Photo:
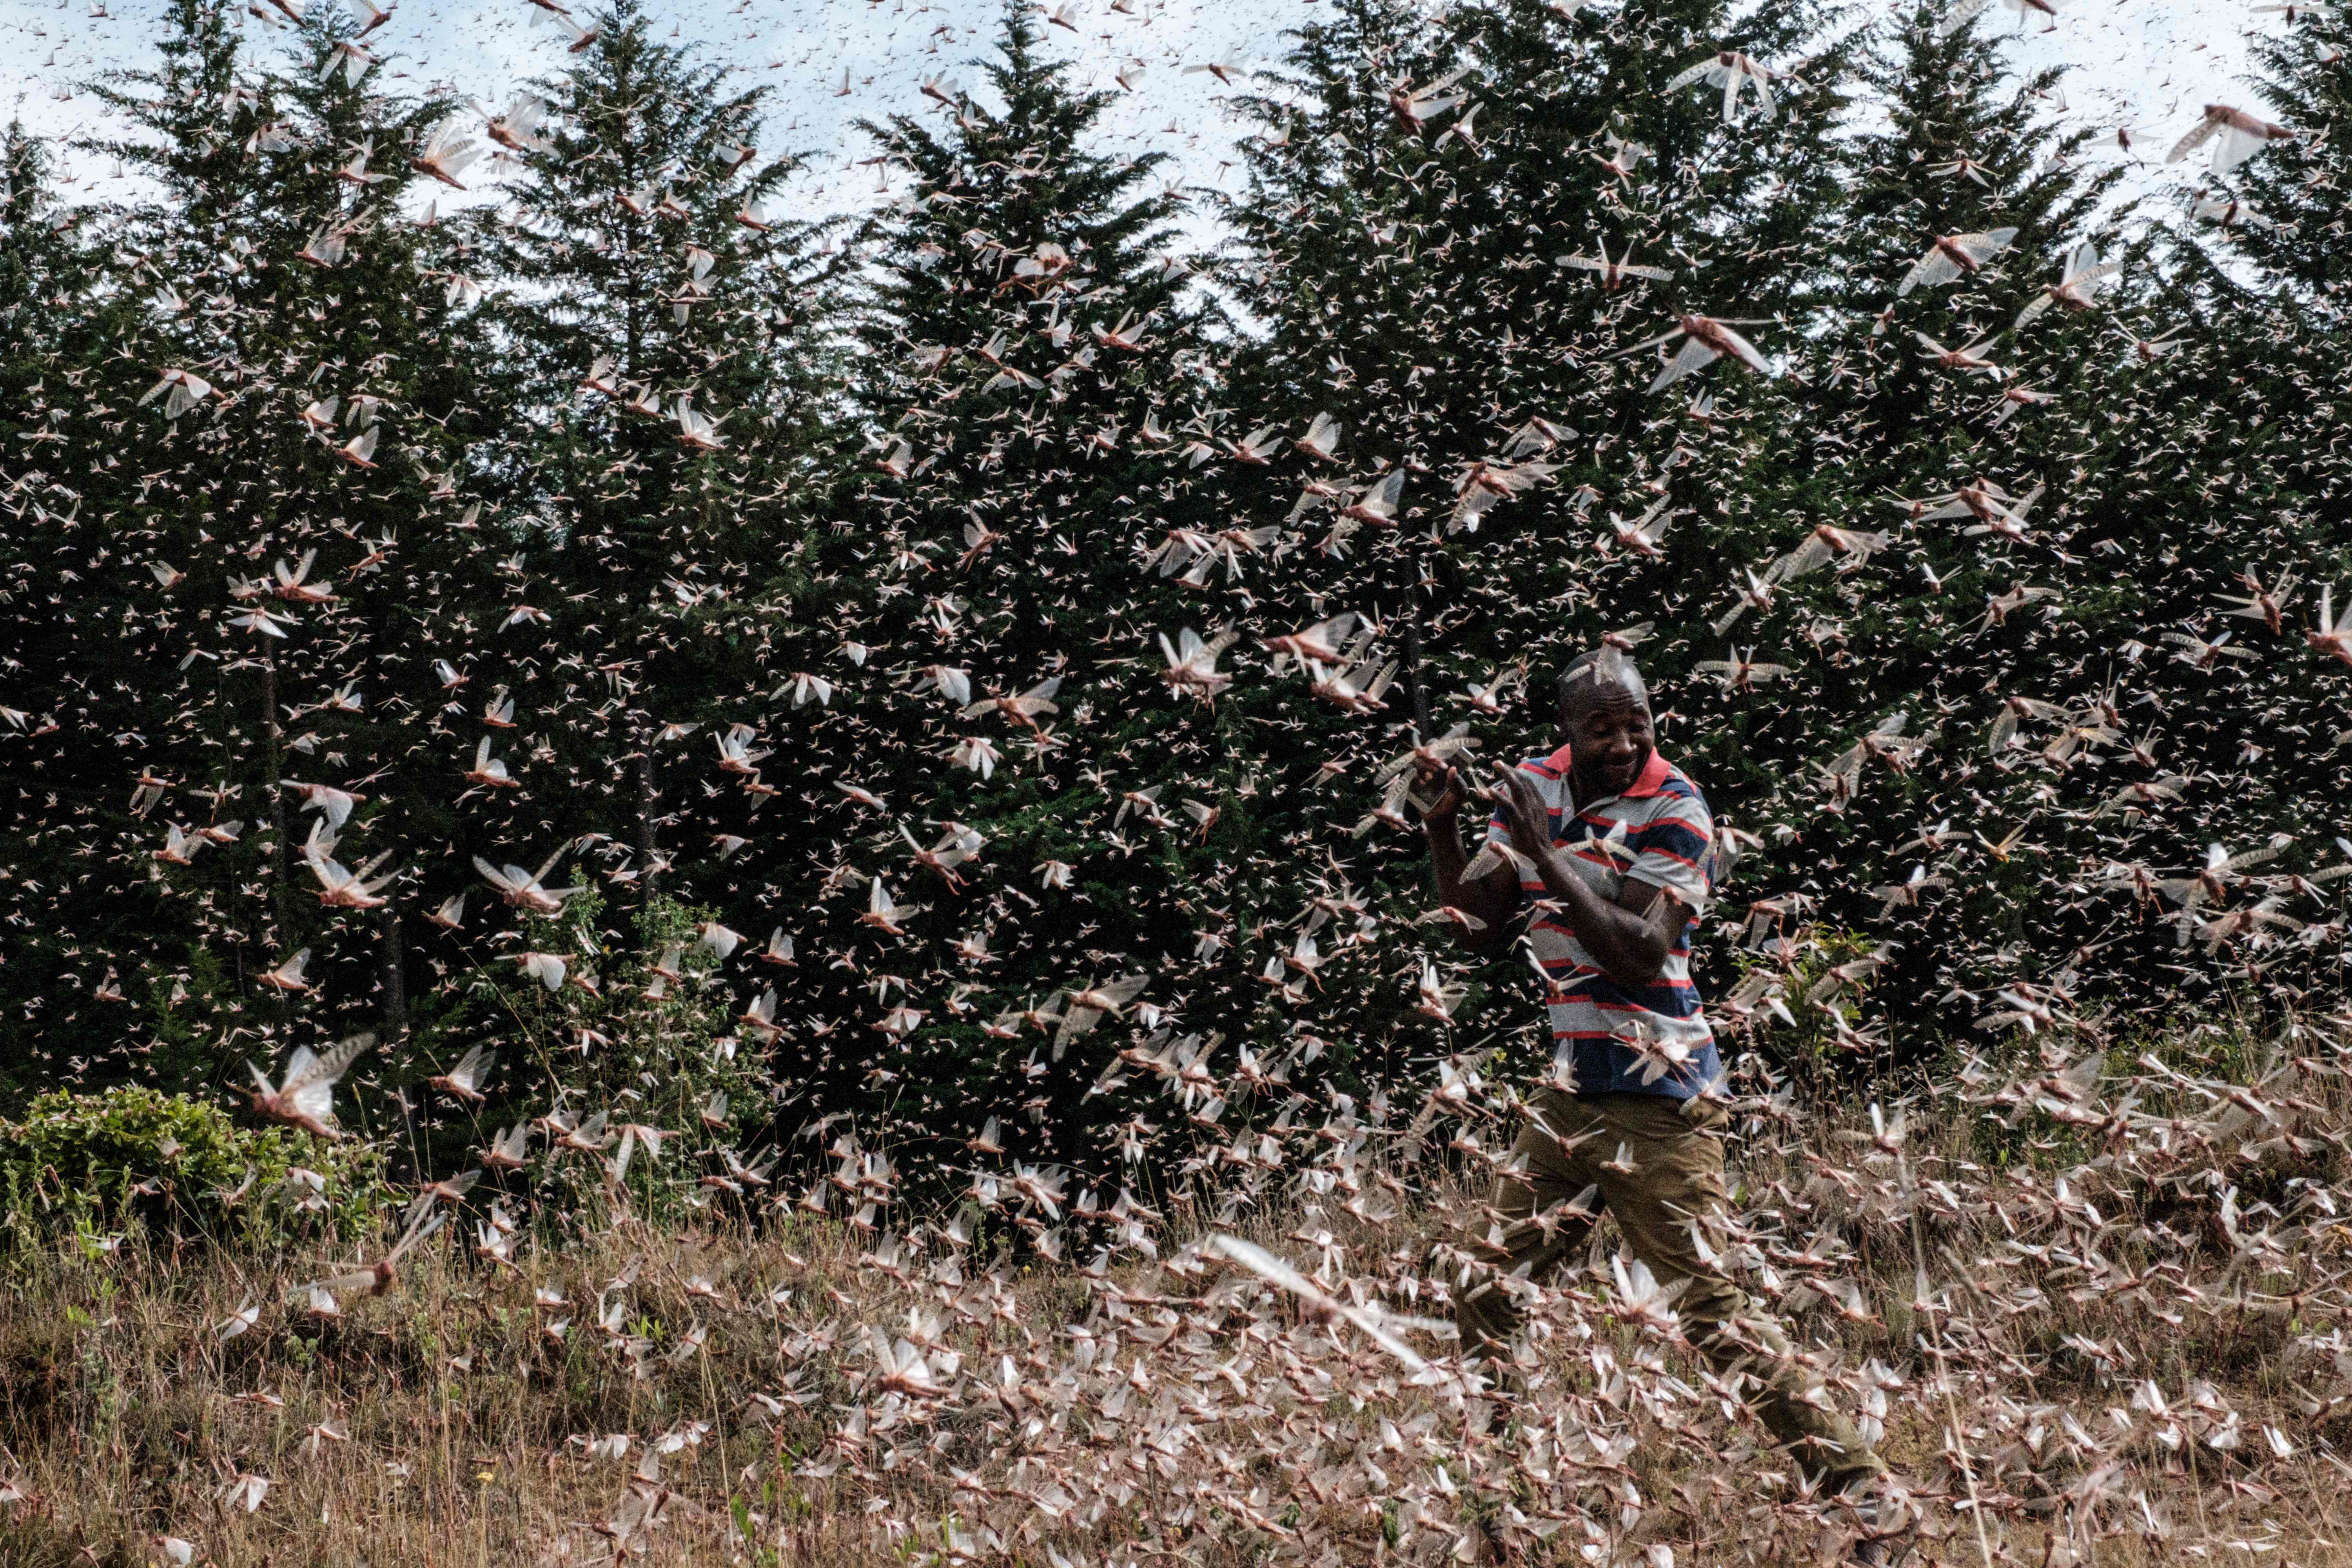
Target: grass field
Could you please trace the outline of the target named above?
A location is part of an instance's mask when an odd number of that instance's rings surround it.
[[[9,1258],[0,1333],[0,1562],[511,1564],[642,1557],[662,1563],[1339,1563],[1517,1561],[1595,1564],[1829,1562],[1895,1516],[1807,1499],[1791,1466],[1662,1323],[1643,1324],[1608,1284],[1606,1225],[1586,1268],[1542,1291],[1517,1408],[1460,1381],[1438,1332],[1476,1184],[1336,1145],[1286,1213],[1239,1227],[1318,1276],[1334,1300],[1382,1307],[1430,1368],[1418,1375],[1344,1321],[1204,1255],[1192,1210],[1171,1203],[1146,1259],[1025,1266],[904,1218],[877,1232],[799,1210],[759,1226],[572,1220],[495,1263],[476,1252],[478,1210],[418,1248],[384,1295],[346,1294],[330,1317],[288,1291],[350,1258],[245,1255],[71,1238]],[[1750,1118],[1735,1148],[1745,1281],[1791,1322],[1839,1404],[1876,1417],[1921,1523],[1917,1560],[1950,1563],[2343,1562],[2352,1471],[2337,1455],[2352,1380],[2343,1322],[2343,1095],[2329,1057],[2273,1067],[2243,1105],[2151,1078],[2126,1110],[2115,1083],[2070,1118],[2034,1084],[1922,1098],[1899,1141],[1862,1117]]]

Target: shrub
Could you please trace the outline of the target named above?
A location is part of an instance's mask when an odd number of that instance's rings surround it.
[[[1857,1001],[1872,985],[1868,976],[1843,985],[1818,1003],[1809,994],[1836,968],[1867,957],[1880,946],[1864,933],[1821,923],[1803,928],[1778,963],[1743,952],[1733,954],[1737,968],[1730,990],[1758,967],[1775,967],[1780,975],[1777,990],[1794,1020],[1784,1024],[1764,1014],[1745,1038],[1778,1071],[1794,1075],[1811,1092],[1819,1092],[1860,1052],[1874,1065],[1882,1062],[1888,1047],[1866,1024],[1855,1032],[1863,1016]]]
[[[716,952],[700,937],[716,912],[659,895],[609,927],[604,899],[593,889],[572,896],[554,917],[525,916],[520,942],[524,951],[560,957],[566,967],[556,989],[515,973],[510,961],[486,962],[471,971],[456,999],[415,1036],[443,1062],[476,1044],[493,1046],[515,1067],[494,1080],[480,1115],[446,1123],[430,1146],[436,1170],[465,1156],[457,1142],[538,1113],[551,1089],[556,1108],[581,1119],[605,1113],[615,1134],[626,1124],[698,1144],[704,1140],[703,1111],[724,1093],[734,1137],[755,1139],[766,1126],[771,1089],[767,1044],[735,1026],[739,1004],[730,994]],[[662,1215],[686,1199],[662,1172],[682,1154],[643,1138],[633,1139],[625,1175],[629,1200],[646,1218]],[[614,1162],[558,1157],[539,1173],[558,1192],[583,1201],[606,1192]],[[480,1129],[467,1134],[456,1129],[478,1121]],[[709,1196],[689,1187],[698,1205]]]
[[[127,1085],[88,1096],[57,1092],[36,1098],[22,1122],[0,1121],[0,1214],[5,1220],[5,1245],[19,1245],[68,1226],[119,1230],[134,1224],[219,1241],[237,1234],[280,1237],[307,1230],[356,1236],[384,1193],[378,1155],[359,1144],[335,1144],[290,1129],[241,1129],[217,1106],[180,1095]]]

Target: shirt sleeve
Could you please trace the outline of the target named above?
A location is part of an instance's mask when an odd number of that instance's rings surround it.
[[[1628,879],[1665,889],[1695,914],[1703,914],[1712,900],[1714,865],[1711,814],[1704,802],[1694,798],[1674,800],[1671,807],[1633,836],[1634,860],[1626,872]]]

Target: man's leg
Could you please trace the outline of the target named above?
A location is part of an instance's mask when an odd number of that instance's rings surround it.
[[[1596,1215],[1563,1208],[1593,1183],[1586,1146],[1576,1141],[1596,1122],[1595,1115],[1578,1100],[1547,1089],[1530,1100],[1528,1113],[1512,1150],[1511,1167],[1496,1184],[1490,1204],[1500,1218],[1470,1249],[1495,1273],[1470,1282],[1458,1300],[1455,1315],[1465,1358],[1508,1358],[1510,1342],[1523,1326],[1524,1313],[1500,1277],[1525,1269],[1528,1279],[1544,1279],[1586,1241]]]
[[[1626,1147],[1635,1168],[1631,1175],[1603,1171],[1598,1178],[1633,1254],[1647,1265],[1661,1286],[1689,1281],[1673,1303],[1685,1336],[1722,1374],[1737,1368],[1762,1385],[1750,1394],[1750,1405],[1776,1439],[1791,1449],[1807,1473],[1840,1491],[1883,1473],[1885,1467],[1849,1420],[1836,1410],[1793,1355],[1778,1326],[1759,1313],[1722,1268],[1726,1201],[1723,1146],[1716,1131],[1727,1120],[1719,1110],[1707,1110],[1695,1121],[1679,1102],[1657,1096],[1617,1095],[1598,1098],[1605,1112],[1601,1143]]]

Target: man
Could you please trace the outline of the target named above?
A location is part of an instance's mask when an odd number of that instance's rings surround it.
[[[1456,1309],[1465,1355],[1509,1363],[1524,1314],[1513,1294],[1514,1276],[1539,1280],[1582,1250],[1602,1205],[1615,1214],[1629,1247],[1664,1287],[1683,1286],[1673,1304],[1686,1339],[1722,1373],[1737,1368],[1761,1384],[1751,1403],[1767,1427],[1829,1491],[1848,1491],[1884,1473],[1885,1467],[1848,1420],[1827,1408],[1774,1324],[1752,1315],[1747,1296],[1724,1272],[1723,1068],[1688,970],[1690,926],[1709,902],[1714,859],[1712,817],[1697,786],[1657,752],[1645,685],[1630,658],[1609,647],[1571,662],[1559,680],[1559,747],[1515,769],[1499,768],[1498,803],[1479,856],[1466,865],[1456,820],[1467,789],[1452,767],[1423,773],[1424,821],[1442,902],[1475,919],[1462,940],[1475,952],[1499,952],[1524,898],[1536,910],[1528,936],[1546,979],[1556,1070],[1528,1102],[1528,1118],[1491,1200],[1497,1220],[1478,1251],[1496,1272],[1465,1290]],[[1879,1542],[1867,1541],[1857,1560],[1883,1561]]]

